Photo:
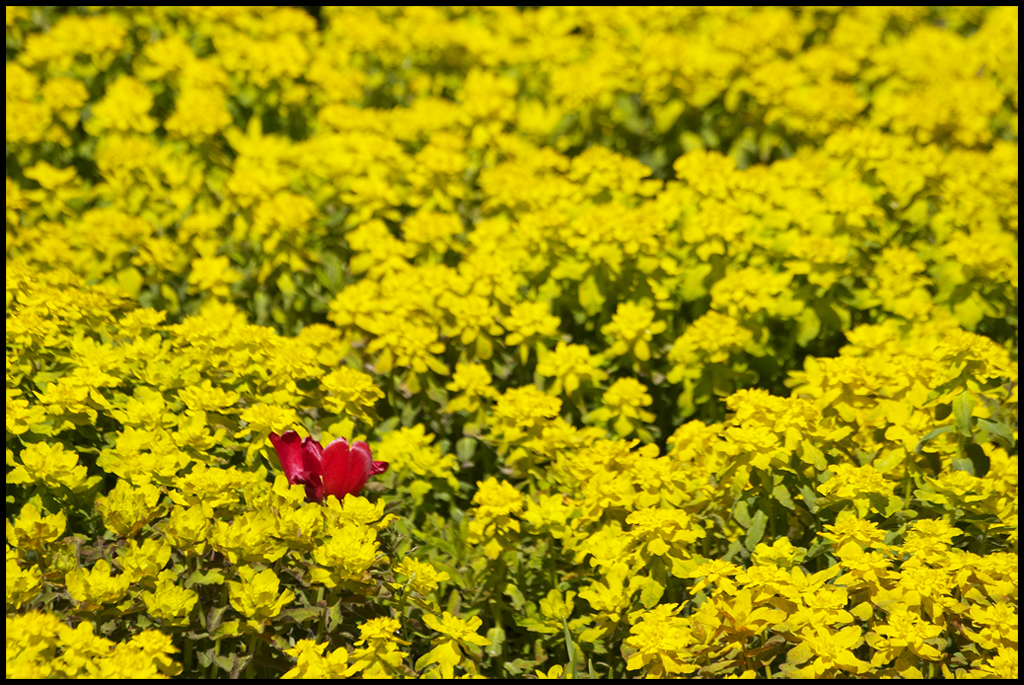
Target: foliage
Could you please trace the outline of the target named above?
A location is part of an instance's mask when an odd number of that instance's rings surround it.
[[[1017,677],[1018,121],[1017,8],[441,8],[323,9],[317,18],[297,8],[6,8],[7,677],[289,677],[966,676]],[[303,483],[283,473],[269,437],[295,430],[290,445],[362,440],[389,469],[356,494],[308,499]]]

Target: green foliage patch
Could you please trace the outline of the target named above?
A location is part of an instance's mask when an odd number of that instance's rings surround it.
[[[1017,8],[406,8],[323,8],[318,18],[296,8],[7,8],[6,112],[6,629],[8,677],[726,677],[1017,677],[1018,539],[1018,12]],[[293,430],[320,443],[363,440],[387,470],[347,496],[310,497],[294,463],[286,475],[268,436]]]

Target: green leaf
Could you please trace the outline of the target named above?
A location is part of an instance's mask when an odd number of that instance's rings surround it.
[[[118,272],[115,276],[118,285],[132,297],[137,298],[144,283],[144,279],[141,273],[136,268],[129,266]]]
[[[893,450],[874,460],[872,464],[879,473],[886,473],[902,463],[906,458],[904,452]]]
[[[506,638],[505,631],[499,627],[489,629],[486,635],[487,639],[492,643],[486,647],[486,653],[492,657],[497,657],[502,653],[504,643]]]
[[[973,476],[975,475],[974,470],[974,466],[971,460],[968,458],[953,457],[952,462],[952,470],[957,471],[963,471]]]
[[[493,345],[489,337],[479,333],[476,342],[476,353],[478,358],[485,360],[490,359],[493,355]]]
[[[788,509],[795,510],[795,505],[787,489],[784,485],[780,484],[774,487],[772,493],[773,498]]]
[[[797,318],[798,326],[796,341],[799,346],[805,347],[818,336],[821,330],[821,321],[816,311],[812,308],[805,308]]]
[[[328,616],[327,629],[328,633],[331,633],[342,623],[343,619],[340,602],[335,602],[328,610]]]
[[[206,668],[215,663],[219,667],[226,670],[230,670],[231,661],[225,657],[213,655],[213,647],[210,649],[198,654],[199,664]]]
[[[701,676],[713,676],[722,672],[728,669],[735,668],[737,661],[735,660],[722,659],[700,669],[699,674]]]
[[[288,273],[284,271],[277,279],[276,283],[280,291],[285,295],[290,297],[295,295],[297,291],[294,281]]]
[[[508,583],[505,588],[505,593],[512,601],[512,605],[515,609],[520,610],[527,604],[524,596],[517,586],[511,583]]]
[[[740,540],[736,539],[731,543],[724,556],[722,561],[730,561],[739,553],[743,546]]]
[[[694,301],[707,295],[708,289],[704,283],[705,278],[712,272],[713,268],[712,264],[708,263],[701,263],[687,269],[683,275],[683,280],[677,291],[682,298],[686,301]]]
[[[377,436],[380,436],[392,431],[399,427],[400,421],[400,417],[396,416],[392,416],[380,422],[373,428]]]
[[[890,495],[887,500],[887,504],[883,515],[887,518],[903,510],[904,502],[900,497],[894,495]]]
[[[582,308],[591,318],[600,312],[606,299],[602,293],[592,273],[579,285],[578,292],[579,303]]]
[[[290,621],[301,624],[313,618],[321,616],[323,612],[319,609],[307,608],[298,608],[296,609],[290,609],[281,611],[279,616]]]
[[[1014,447],[1016,443],[1013,437],[1012,431],[1009,427],[1002,423],[982,418],[975,420],[980,428],[1000,438],[1010,450]]]
[[[202,585],[223,584],[225,580],[224,576],[219,570],[212,570],[206,574],[196,569],[185,581],[184,586],[187,590],[194,585]]]
[[[211,609],[207,617],[206,626],[206,630],[211,633],[219,628],[227,608],[226,604],[225,606],[216,606]]]
[[[843,330],[843,325],[842,320],[832,305],[828,300],[820,299],[815,299],[813,305],[823,326],[836,331]]]
[[[986,476],[990,468],[991,464],[990,458],[985,453],[981,446],[972,442],[965,445],[964,450],[968,459],[972,465],[971,474],[980,478]]]
[[[426,392],[427,397],[436,404],[442,407],[446,405],[449,397],[448,392],[444,388],[433,383],[432,379],[428,378],[428,382]]]
[[[812,488],[807,485],[803,485],[798,489],[805,502],[809,510],[813,512],[815,511],[815,503],[818,497]]]
[[[952,424],[934,429],[923,436],[915,448],[915,453],[920,454],[923,446],[927,442],[940,435],[953,431],[957,428],[955,424]]]
[[[475,454],[477,448],[478,442],[475,438],[463,437],[456,442],[456,453],[461,463],[462,462],[469,462]]]
[[[801,460],[809,464],[814,466],[817,471],[825,471],[828,465],[823,452],[809,440],[806,440],[801,443]]]
[[[575,679],[577,664],[577,659],[578,655],[565,617],[563,615],[562,619],[568,659],[569,664],[565,676],[568,679]]]
[[[514,677],[519,675],[523,673],[523,669],[518,665],[524,660],[520,659],[516,659],[515,661],[511,662],[507,662],[503,663],[503,669],[510,675]]]
[[[239,655],[235,656],[229,675],[229,679],[238,679],[243,669],[247,666],[253,655],[251,654]]]
[[[230,621],[220,624],[216,630],[210,630],[210,639],[216,640],[228,637],[236,637],[242,634],[241,622],[236,620],[234,621]]]
[[[453,615],[457,615],[462,605],[462,601],[461,594],[455,589],[453,589],[449,596],[447,604],[447,610]]]
[[[657,605],[664,594],[666,588],[659,582],[652,578],[645,578],[641,588],[640,598],[642,603],[646,608],[650,609]]]
[[[467,586],[467,582],[463,574],[452,565],[446,563],[435,559],[430,562],[440,571],[447,572],[454,583],[460,587],[464,588]]]
[[[976,401],[973,396],[965,390],[953,399],[952,405],[954,420],[957,429],[962,436],[970,437],[973,432],[971,418]]]
[[[786,661],[791,664],[799,664],[803,663],[809,659],[814,655],[808,643],[806,642],[801,642],[798,646],[791,650],[787,654]]]
[[[751,553],[761,541],[763,537],[768,519],[767,515],[759,509],[752,518],[750,527],[748,529],[744,544],[745,548]]]
[[[167,303],[166,308],[169,314],[174,315],[180,311],[180,302],[177,294],[170,286],[165,283],[160,286],[160,293]]]
[[[751,521],[746,502],[744,501],[739,501],[736,505],[733,512],[733,517],[742,527],[746,529],[750,527]]]
[[[419,530],[414,530],[413,535],[418,539],[443,551],[453,558],[459,557],[458,551],[452,543],[440,537],[431,535]]]

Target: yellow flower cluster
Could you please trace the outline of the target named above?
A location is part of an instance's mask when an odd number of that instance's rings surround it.
[[[1017,677],[1018,105],[1017,8],[393,8],[6,8],[6,87],[7,677],[434,677],[598,674],[602,676]],[[364,440],[388,469],[363,495],[306,502],[305,482],[288,483],[267,437],[293,430],[319,440]],[[312,451],[288,478],[320,478]]]

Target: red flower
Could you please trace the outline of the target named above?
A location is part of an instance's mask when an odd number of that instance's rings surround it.
[[[301,440],[295,431],[290,430],[281,435],[270,433],[269,438],[274,447],[289,484],[301,484],[305,486],[307,501],[322,502],[326,495],[333,495],[340,500],[347,494],[358,495],[371,475],[383,474],[388,468],[388,463],[373,461],[370,447],[363,441],[354,441],[351,446],[344,438],[335,439],[325,448],[310,437]]]

